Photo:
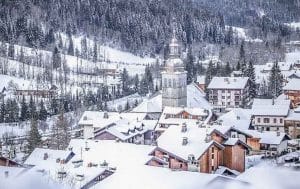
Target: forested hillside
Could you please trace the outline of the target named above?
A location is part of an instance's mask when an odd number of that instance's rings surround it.
[[[292,0],[287,2],[282,0],[275,1],[271,0],[235,0],[231,1],[225,0],[214,0],[210,1],[202,0],[151,0],[149,1],[137,0],[45,0],[41,1],[35,0],[2,0],[0,3],[0,41],[25,45],[31,47],[51,49],[55,39],[54,32],[64,32],[70,34],[84,34],[101,41],[138,54],[150,53],[162,53],[165,42],[169,39],[173,21],[176,21],[176,27],[179,38],[186,44],[190,44],[194,42],[225,43],[230,43],[230,37],[228,33],[225,29],[225,25],[245,27],[252,27],[251,33],[254,38],[266,38],[269,33],[276,35],[285,36],[290,34],[288,28],[282,23],[299,19],[299,0]],[[289,12],[284,17],[282,12]]]

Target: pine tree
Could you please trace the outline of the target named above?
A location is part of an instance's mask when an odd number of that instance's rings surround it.
[[[124,96],[125,96],[129,95],[130,91],[129,93],[129,75],[127,70],[125,69],[127,68],[124,68],[122,73],[121,76],[122,91]]]
[[[28,149],[30,154],[35,148],[40,146],[41,142],[41,136],[38,130],[38,124],[36,119],[34,118],[32,118],[31,121],[31,126],[29,134],[28,143]]]
[[[14,44],[13,43],[9,43],[8,53],[8,57],[12,58],[13,60],[15,56],[15,51]]]
[[[55,125],[52,126],[51,133],[51,147],[55,149],[62,150],[66,148],[69,143],[70,139],[69,128],[69,124],[66,117],[65,116],[63,108],[63,104],[62,106],[61,104],[60,113],[55,124]]]
[[[36,109],[36,105],[34,101],[32,96],[30,96],[30,99],[28,109],[29,118],[31,118],[36,117],[37,113]]]
[[[26,102],[25,97],[23,96],[21,104],[21,111],[20,120],[23,121],[27,120],[29,118],[28,111],[28,106]]]
[[[187,71],[187,82],[189,85],[192,81],[193,82],[195,75],[194,60],[194,56],[193,56],[191,47],[189,47],[188,50],[185,66],[185,70]]]
[[[241,69],[240,61],[238,61],[235,69],[236,71],[240,71]]]
[[[74,56],[74,46],[72,36],[69,36],[69,41],[68,54],[72,56]]]
[[[61,56],[59,51],[57,47],[55,47],[53,52],[52,55],[52,60],[53,68],[56,69],[60,67],[61,65]]]
[[[138,92],[139,87],[139,83],[140,83],[138,74],[136,74],[134,78],[134,85],[135,89],[134,87],[135,92]]]
[[[94,41],[93,54],[93,62],[96,63],[98,59],[98,52],[97,41],[95,37]]]
[[[207,100],[209,96],[209,92],[207,88],[213,77],[214,73],[213,74],[214,70],[214,67],[212,61],[210,61],[207,68],[206,72],[205,81],[205,88],[206,98]]]
[[[255,71],[252,61],[251,62],[250,60],[249,65],[247,69],[247,77],[249,77],[250,86],[249,89],[250,87],[249,91],[250,89],[249,94],[251,98],[252,98],[256,97],[257,93],[256,80]]]
[[[225,77],[229,77],[231,73],[232,72],[231,67],[229,63],[230,62],[227,62],[224,69],[224,75]]]
[[[47,111],[44,105],[44,103],[42,99],[40,103],[39,114],[39,120],[44,121],[48,120],[47,119],[48,112]]]
[[[245,44],[245,41],[243,40],[240,47],[239,56],[239,61],[243,62],[242,63],[246,61],[245,58],[245,46],[244,48]]]
[[[281,71],[278,65],[278,61],[277,63],[276,61],[271,70],[271,72],[269,77],[268,90],[269,95],[275,98],[279,96],[282,92],[283,84],[283,79],[281,73]]]
[[[130,109],[130,105],[128,99],[125,105],[125,109],[126,111]]]
[[[4,99],[3,99],[1,104],[0,107],[0,123],[4,123],[5,121],[5,116],[6,112]]]

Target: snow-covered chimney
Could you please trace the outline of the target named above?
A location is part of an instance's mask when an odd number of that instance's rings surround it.
[[[279,137],[281,133],[278,131],[276,133],[278,137]]]
[[[44,153],[43,160],[47,160],[48,158],[48,153]]]
[[[207,143],[209,143],[211,140],[211,136],[208,134],[206,134],[205,141]]]
[[[9,171],[5,171],[4,174],[5,178],[8,178],[9,176]]]
[[[108,119],[109,117],[108,112],[104,112],[103,117],[104,119]]]
[[[182,144],[184,146],[188,144],[188,138],[187,137],[183,137]]]
[[[182,125],[181,132],[185,133],[187,131],[187,127],[186,123],[183,123]]]

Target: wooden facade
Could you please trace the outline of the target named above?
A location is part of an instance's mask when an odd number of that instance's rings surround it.
[[[14,161],[4,157],[0,157],[0,166],[15,167],[19,167],[22,166],[18,163]]]
[[[241,145],[235,145],[233,146],[225,146],[225,149],[223,153],[224,157],[223,165],[233,170],[236,170],[240,172],[244,172],[245,170],[245,147]]]
[[[284,94],[288,96],[288,97],[291,101],[293,109],[294,108],[296,108],[300,106],[300,90],[286,90],[285,89]],[[300,86],[300,83],[299,84]]]

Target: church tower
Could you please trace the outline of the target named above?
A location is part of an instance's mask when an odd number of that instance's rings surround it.
[[[173,36],[170,45],[169,43],[169,48],[170,52],[168,60],[166,60],[166,65],[164,70],[162,73],[162,106],[163,108],[167,106],[176,107],[187,106],[187,73],[184,69],[184,65],[183,62],[180,57],[181,51],[181,47],[178,42],[175,35],[175,32],[173,32]]]

